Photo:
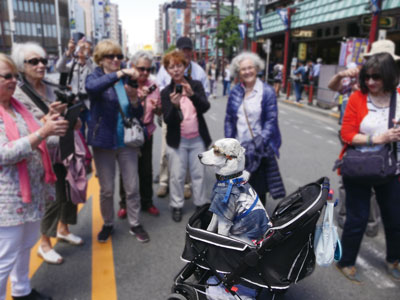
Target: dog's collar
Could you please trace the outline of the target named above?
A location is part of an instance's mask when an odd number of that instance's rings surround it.
[[[229,180],[240,176],[244,173],[241,171],[240,172],[233,174],[225,176],[217,174],[216,175],[216,179],[219,181],[224,181]]]

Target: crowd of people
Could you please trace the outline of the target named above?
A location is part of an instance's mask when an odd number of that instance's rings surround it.
[[[281,137],[278,121],[277,97],[281,88],[283,67],[277,63],[273,69],[273,87],[259,79],[264,63],[256,53],[242,52],[222,68],[212,60],[204,69],[193,60],[193,42],[186,36],[177,40],[177,49],[164,55],[156,77],[150,76],[154,65],[154,58],[151,52],[142,50],[136,52],[129,60],[125,60],[120,46],[112,40],[102,40],[95,47],[92,54],[92,44],[84,39],[70,40],[66,52],[55,65],[60,74],[60,84],[46,80],[47,53],[40,45],[30,42],[14,45],[11,57],[0,54],[0,245],[0,300],[5,299],[7,279],[11,277],[12,295],[14,299],[52,299],[31,288],[28,275],[30,252],[40,232],[41,236],[38,254],[46,263],[61,264],[65,259],[54,249],[50,237],[56,237],[73,245],[81,245],[85,240],[69,231],[69,225],[77,223],[77,204],[86,201],[87,175],[92,172],[91,163],[92,157],[100,186],[100,206],[103,225],[97,236],[98,243],[106,243],[114,231],[115,176],[119,176],[120,199],[117,217],[127,219],[130,233],[140,242],[150,242],[150,236],[140,221],[141,210],[157,217],[160,213],[153,201],[153,141],[158,119],[162,132],[159,183],[157,197],[165,197],[169,192],[169,204],[173,221],[181,223],[185,198],[192,198],[197,210],[210,201],[204,186],[205,169],[196,156],[211,145],[212,141],[204,116],[210,108],[209,98],[216,95],[215,86],[219,77],[223,79],[223,95],[228,95],[224,125],[224,137],[237,139],[246,150],[246,169],[250,174],[249,182],[258,194],[261,202],[265,205],[267,192],[276,200],[286,195],[278,164]],[[350,68],[332,79],[331,88],[341,90],[347,76],[347,107],[344,112],[341,134],[344,144],[367,151],[400,141],[400,128],[388,128],[389,104],[393,94],[398,97],[399,76],[394,53],[371,52],[366,63],[360,68]],[[393,279],[400,280],[400,224],[396,217],[400,212],[400,203],[397,199],[400,191],[399,168],[396,174],[383,184],[360,184],[343,177],[343,184],[346,195],[346,217],[342,236],[343,256],[337,266],[345,276],[356,283],[361,281],[355,267],[355,262],[368,219],[372,189],[374,189],[384,225],[387,244],[386,268]],[[311,77],[318,81],[321,59],[315,64],[299,65],[293,72],[297,102],[301,99],[302,88]],[[125,129],[135,119],[144,131],[144,143],[140,146],[129,146],[124,139]],[[396,111],[395,126],[400,116],[400,106]],[[230,88],[234,77],[237,84]]]

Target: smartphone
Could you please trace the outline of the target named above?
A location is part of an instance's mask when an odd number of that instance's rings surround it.
[[[176,84],[175,88],[175,92],[181,94],[182,94],[182,85],[180,84]]]
[[[80,39],[81,40],[85,35],[83,33],[79,32],[75,32],[76,33],[73,33],[72,38],[74,41],[76,45]]]
[[[149,94],[155,91],[157,87],[154,83],[153,85],[149,87],[148,92],[149,90]]]

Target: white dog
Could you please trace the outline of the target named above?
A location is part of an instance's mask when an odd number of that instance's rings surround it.
[[[257,195],[248,182],[249,173],[244,171],[245,161],[245,150],[236,139],[228,138],[217,140],[210,150],[199,154],[200,162],[205,165],[214,167],[217,179],[217,182],[214,187],[209,211],[213,212],[213,216],[207,230],[227,236],[232,236],[249,243],[262,237],[268,228],[272,226],[267,213]]]

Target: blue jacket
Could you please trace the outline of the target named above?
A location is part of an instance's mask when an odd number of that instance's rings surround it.
[[[273,150],[276,156],[279,157],[279,149],[281,145],[281,136],[278,124],[278,117],[277,102],[275,92],[269,85],[264,83],[263,88],[262,109],[261,116],[262,132],[263,142],[266,149],[269,147]],[[228,100],[225,119],[224,130],[226,138],[236,138],[237,130],[237,126],[236,128],[238,118],[237,115],[238,110],[243,101],[245,93],[245,89],[241,84],[237,84],[231,91]]]
[[[115,72],[107,74],[98,66],[86,79],[86,88],[90,101],[90,119],[88,123],[88,144],[92,146],[107,149],[117,149],[117,124],[119,112],[118,98],[113,85],[119,80]],[[140,104],[138,108],[133,108],[131,105],[131,111],[127,117],[134,117],[139,119],[143,114],[143,108]]]

